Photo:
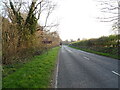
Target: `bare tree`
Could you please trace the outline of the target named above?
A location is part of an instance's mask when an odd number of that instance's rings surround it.
[[[100,4],[100,10],[102,12],[102,14],[104,14],[104,17],[99,17],[100,19],[103,19],[103,22],[110,22],[115,20],[118,20],[119,15],[118,15],[118,10],[119,10],[119,0],[97,0],[97,1]],[[105,17],[105,16],[107,16]],[[105,15],[106,14],[106,15]],[[101,21],[102,21],[102,20]]]
[[[10,21],[13,21],[11,17],[13,13],[13,15],[17,18],[20,17],[22,18],[21,14],[26,12],[27,13],[26,20],[24,20],[25,25],[30,22],[27,21],[32,18],[34,16],[36,20],[42,19],[40,17],[42,12],[44,12],[42,11],[46,12],[46,18],[44,24],[45,22],[44,27],[48,26],[47,25],[47,22],[50,15],[55,8],[56,6],[56,4],[53,4],[52,1],[46,0],[32,0],[31,4],[29,6],[28,2],[27,2],[23,0],[9,0],[7,1],[3,1],[4,5],[6,9],[4,10],[7,10],[8,14],[7,12],[8,17],[12,20]]]
[[[59,25],[57,24],[52,24],[48,26],[47,25],[48,19],[50,15],[54,9],[56,5],[54,4],[52,4],[52,2],[48,0],[32,0],[30,5],[26,2],[21,0],[17,1],[19,0],[10,0],[8,1],[10,2],[6,1],[3,2],[6,8],[5,10],[9,11],[7,12],[8,16],[12,23],[16,24],[19,32],[18,31],[19,35],[19,39],[18,43],[19,41],[18,47],[22,38],[22,36],[27,36],[24,34],[34,34],[35,30],[36,30],[37,22],[40,18],[41,19],[40,17],[42,12],[44,11],[48,12],[47,13],[44,26],[40,26],[44,28],[47,27],[51,27],[51,28]],[[22,16],[25,11],[26,11],[26,18],[25,18]]]
[[[102,17],[98,17],[98,20],[99,18],[101,22],[113,22],[114,23],[112,27],[114,31],[115,30],[118,30],[119,32],[120,26],[120,0],[97,0],[97,1],[100,5],[99,4],[100,8],[100,12],[101,11],[103,16]]]
[[[51,30],[49,29],[57,26],[59,25],[54,23],[54,22],[50,24],[46,23],[49,21],[49,17],[54,9],[55,9],[56,4],[52,4],[52,2],[48,0],[30,0],[32,1],[24,0],[6,0],[4,1],[3,2],[3,6],[2,6],[4,11],[2,14],[3,19],[4,23],[2,25],[4,30],[2,30],[3,32],[3,38],[2,42],[4,47],[3,50],[4,51],[3,54],[4,56],[3,60],[5,64],[13,61],[12,56],[15,56],[16,54],[16,57],[20,55],[23,56],[23,53],[25,56],[25,53],[29,52],[26,50],[32,50],[30,53],[37,52],[34,50],[42,50],[43,46],[42,42],[41,42],[44,37],[42,38],[43,37],[38,38],[36,34],[36,33],[40,35],[39,33],[42,32],[46,32],[44,31]],[[44,20],[44,23],[42,27],[42,25],[38,25],[38,20],[40,20],[40,19]],[[45,21],[41,15],[45,12]],[[57,39],[56,41],[58,41]],[[38,30],[40,31],[37,31]],[[49,34],[48,35],[49,37]]]

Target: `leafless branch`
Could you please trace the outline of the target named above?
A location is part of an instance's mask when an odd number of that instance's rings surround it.
[[[44,27],[46,27],[48,18],[54,9],[55,7],[55,5],[50,6],[52,5],[50,5],[48,9],[48,12],[46,18]]]

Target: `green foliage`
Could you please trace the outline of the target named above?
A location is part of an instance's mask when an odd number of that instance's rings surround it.
[[[27,27],[31,34],[33,34],[36,29],[37,21],[37,20],[34,13],[35,3],[37,2],[32,2],[28,15],[25,22],[25,26]]]
[[[119,42],[119,38],[118,38],[120,35],[111,35],[109,36],[105,36],[95,39],[84,40],[77,42],[72,43],[69,45],[76,47],[77,47],[83,50],[90,50],[90,52],[93,51],[101,53],[105,53],[101,55],[103,55],[106,54],[104,55],[113,57],[118,58],[119,54],[118,48]]]
[[[15,22],[19,24],[18,27],[20,26],[21,28],[23,18],[21,16],[20,12],[18,12],[16,11],[12,2],[13,1],[10,1],[10,5],[14,15],[16,19],[15,18]],[[20,28],[19,27],[19,29],[20,29]]]
[[[96,51],[97,50],[93,50],[86,48],[81,48],[73,46],[69,46],[76,49],[81,50],[88,52],[93,53],[100,55],[101,55],[114,58],[116,59],[120,59],[120,56],[119,58],[118,54],[113,54],[115,55],[108,53],[103,53],[104,50],[100,52]]]
[[[22,65],[22,67],[18,69],[17,70],[16,67],[13,68],[16,69],[16,70],[17,71],[9,75],[4,78],[3,79],[3,88],[49,88],[50,86],[50,82],[52,75],[55,65],[58,53],[59,47],[57,47],[52,49],[47,53],[49,54],[45,54],[38,56],[33,57],[31,61],[26,63],[25,65]]]
[[[36,17],[33,15],[32,15],[30,19],[27,20],[27,26],[31,34],[33,34],[34,33],[36,29],[37,21]]]
[[[37,20],[34,13],[35,3],[37,2],[32,2],[31,6],[26,19],[24,22],[24,19],[22,17],[20,12],[16,11],[12,2],[11,0],[10,2],[10,6],[13,12],[15,19],[15,23],[17,23],[18,30],[20,31],[19,34],[22,33],[23,33],[27,35],[28,35],[28,33],[23,32],[27,30],[31,33],[29,34],[33,34],[35,32],[37,23]]]

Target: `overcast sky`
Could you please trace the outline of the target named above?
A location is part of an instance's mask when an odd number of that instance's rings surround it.
[[[58,0],[57,3],[58,3],[58,7],[57,8],[54,12],[51,17],[59,21],[60,25],[59,26],[58,31],[62,40],[67,40],[65,39],[71,40],[69,39],[77,40],[79,37],[80,39],[87,38],[85,39],[92,38],[97,38],[97,37],[110,35],[112,30],[111,31],[111,27],[112,23],[106,23],[100,22],[100,20],[95,19],[101,15],[100,11],[96,5],[97,3],[96,4],[95,0]]]
[[[57,3],[57,7],[50,17],[49,16],[49,21],[53,22],[57,23],[56,22],[60,24],[58,28],[56,29],[54,27],[54,30],[59,30],[58,31],[62,40],[71,40],[69,39],[77,40],[78,38],[82,39],[97,38],[97,37],[110,35],[112,33],[111,26],[112,28],[112,23],[104,23],[99,21],[101,20],[95,19],[100,16],[102,16],[101,15],[100,11],[96,5],[97,5],[96,0],[52,0],[50,1],[55,1]],[[44,22],[44,20],[42,17],[40,22],[43,20]]]

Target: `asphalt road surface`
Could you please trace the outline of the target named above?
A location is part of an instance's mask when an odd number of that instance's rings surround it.
[[[120,74],[118,72],[118,64],[119,60],[110,58],[108,57],[103,56],[90,53],[79,50],[74,49],[66,46],[62,46],[59,54],[58,67],[58,69],[56,79],[56,87],[59,88],[118,88],[118,79],[120,76]]]

